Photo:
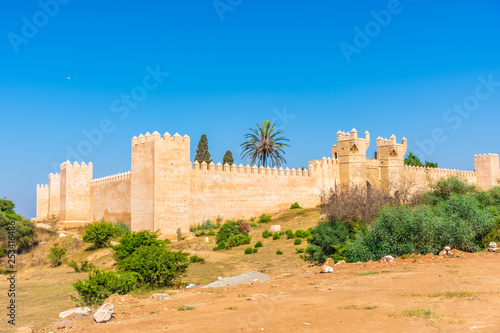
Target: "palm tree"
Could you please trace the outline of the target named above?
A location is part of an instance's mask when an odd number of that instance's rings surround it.
[[[283,148],[290,146],[284,141],[289,141],[286,137],[277,137],[282,134],[282,131],[275,128],[275,124],[268,120],[266,120],[261,125],[257,124],[257,129],[250,129],[252,132],[245,135],[246,141],[239,146],[242,148],[241,154],[246,163],[246,158],[250,158],[251,164],[256,164],[256,162],[264,166],[268,165],[273,166],[280,167],[282,163],[286,163]]]

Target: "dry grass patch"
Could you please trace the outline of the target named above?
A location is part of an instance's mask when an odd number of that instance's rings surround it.
[[[434,297],[453,298],[471,298],[476,297],[480,294],[476,292],[462,291],[443,291],[445,292],[424,293],[415,293],[407,294],[404,296],[415,297]]]
[[[390,316],[397,317],[412,317],[429,320],[436,320],[440,318],[440,316],[436,313],[429,309],[425,308],[412,308],[414,309],[405,310],[401,312],[390,314]]]

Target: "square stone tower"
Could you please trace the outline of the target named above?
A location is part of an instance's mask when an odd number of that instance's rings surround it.
[[[141,135],[132,139],[131,201],[131,229],[135,231],[140,230],[149,230],[154,231],[161,229],[163,234],[175,235],[177,228],[181,228],[181,232],[187,234],[189,226],[189,209],[190,173],[192,166],[190,160],[190,139],[187,135],[183,137],[176,133],[173,137],[168,132],[162,137],[157,131],[152,134]]]
[[[60,221],[91,221],[91,184],[93,176],[93,167],[92,163],[86,164],[83,161],[80,166],[76,161],[73,165],[68,161],[61,165],[60,180]]]
[[[485,190],[488,190],[493,187],[499,185],[500,175],[500,166],[499,155],[495,154],[487,154],[481,155],[475,155],[474,159],[475,163],[475,170],[477,174],[477,183],[479,187]]]
[[[369,131],[365,132],[364,138],[359,138],[357,130],[353,128],[350,133],[346,133],[339,131],[337,134],[337,145],[334,145],[332,149],[333,157],[338,157],[339,167],[339,174],[341,183],[348,186],[352,185],[359,186],[366,186],[367,175],[366,164],[366,152],[370,144],[370,136]]]
[[[401,144],[396,143],[396,137],[393,133],[389,140],[378,137],[377,140],[377,158],[380,162],[380,169],[382,185],[390,188],[393,192],[398,190],[403,178],[404,168],[404,158],[407,148],[407,139],[403,138]]]

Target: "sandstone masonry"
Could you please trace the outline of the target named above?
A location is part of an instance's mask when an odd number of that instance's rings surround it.
[[[251,166],[190,162],[190,137],[166,133],[162,136],[157,132],[132,138],[132,160],[131,171],[93,180],[93,165],[68,161],[62,164],[60,174],[49,174],[49,185],[37,185],[37,221],[54,218],[64,222],[91,222],[99,220],[114,221],[120,220],[130,225],[132,230],[159,230],[167,236],[174,236],[178,227],[186,235],[189,226],[220,217],[224,219],[250,218],[289,207],[294,201],[305,207],[313,207],[319,204],[321,194],[330,191],[336,191],[340,185],[387,187],[394,193],[410,180],[416,184],[416,188],[425,188],[433,181],[453,175],[462,177],[484,189],[488,189],[496,185],[500,175],[499,155],[493,154],[475,156],[475,171],[465,171],[404,166],[404,158],[407,148],[407,139],[398,144],[394,135],[387,139],[378,137],[376,141],[377,150],[374,158],[367,158],[366,152],[370,144],[370,135],[367,131],[361,138],[355,129],[347,133],[339,131],[337,135],[337,144],[332,147],[332,157],[309,161],[309,170],[302,170]]]

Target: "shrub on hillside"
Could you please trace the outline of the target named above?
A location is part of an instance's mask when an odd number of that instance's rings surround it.
[[[216,246],[213,249],[213,251],[216,251],[226,249],[226,245],[225,241],[221,241],[219,242],[218,242]]]
[[[117,221],[115,224],[116,230],[116,234],[117,236],[121,236],[131,232],[130,228],[127,224],[122,221]]]
[[[473,184],[468,183],[468,181],[455,176],[450,176],[450,177],[441,179],[434,183],[430,184],[431,191],[423,195],[424,202],[434,204],[436,204],[442,201],[450,199],[453,194],[462,195],[475,193],[477,191],[477,187]]]
[[[285,231],[286,236],[287,234],[287,239],[290,239],[295,238],[294,232],[290,229],[289,229]]]
[[[144,231],[125,233],[120,239],[119,244],[112,248],[116,251],[114,256],[117,261],[122,260],[129,256],[136,250],[142,246],[163,246],[171,242],[168,241],[163,241],[159,240],[157,232],[151,232],[147,230],[142,230]]]
[[[316,261],[324,261],[337,252],[336,245],[340,245],[344,243],[349,239],[350,235],[349,229],[347,225],[339,222],[319,222],[317,226],[312,230],[311,235],[310,243],[307,247],[305,252],[309,255],[309,260]]]
[[[0,248],[7,249],[8,247],[8,243],[9,231],[15,230],[15,238],[16,250],[19,254],[28,251],[35,243],[35,228],[32,222],[19,215],[14,212],[15,205],[12,201],[5,199],[0,199]]]
[[[277,250],[276,253],[276,255],[281,255],[284,253],[280,250]]]
[[[89,272],[94,269],[94,265],[87,260],[83,261],[81,261],[80,265],[75,261],[72,260],[66,264],[74,269],[76,273],[85,272]]]
[[[295,247],[296,253],[300,253],[298,254],[303,253],[305,252],[305,248],[296,248]]]
[[[245,255],[250,254],[254,253],[253,252],[253,249],[251,248],[246,248],[244,252]]]
[[[240,233],[240,229],[237,227],[237,223],[234,221],[226,221],[228,222],[224,223],[218,231],[216,237],[216,243],[220,243],[222,241],[227,241],[231,236],[236,235]]]
[[[294,241],[294,245],[300,245],[302,243],[302,239],[300,238],[296,238]]]
[[[136,285],[139,277],[137,273],[126,272],[121,274],[114,271],[106,271],[96,268],[90,273],[87,280],[79,280],[75,283],[73,285],[79,295],[80,298],[71,297],[73,300],[78,302],[80,306],[98,305],[102,304],[107,298],[113,294],[119,294],[121,295],[129,293]]]
[[[271,215],[262,214],[259,219],[259,222],[264,223],[270,222],[272,218]]]
[[[358,236],[354,241],[346,243],[346,253],[350,262],[373,260],[377,260],[386,255],[391,255],[395,257],[408,253],[418,253],[422,254],[433,253],[437,254],[443,246],[449,244],[454,248],[463,251],[475,251],[480,249],[482,245],[482,240],[495,226],[495,217],[487,210],[481,208],[478,200],[472,195],[458,195],[452,194],[449,200],[443,201],[434,207],[425,205],[414,207],[409,207],[404,205],[397,207],[385,207],[381,209],[380,216],[376,223],[368,231],[364,236]]]
[[[193,263],[204,263],[205,261],[205,259],[196,255],[190,255],[190,262]]]
[[[227,241],[226,244],[227,247],[236,247],[241,245],[250,244],[251,240],[251,236],[249,235],[248,235],[239,234],[231,236]]]
[[[49,259],[52,265],[52,266],[56,267],[60,266],[63,262],[63,258],[66,253],[66,248],[61,248],[58,243],[55,243],[53,247],[50,248],[50,250]]]
[[[260,241],[259,241],[253,246],[256,248],[263,247],[263,243]]]
[[[277,240],[280,239],[280,234],[277,232],[276,231],[273,235],[273,240]]]
[[[85,231],[82,237],[83,241],[87,243],[92,243],[91,249],[98,249],[110,246],[110,241],[119,231],[117,227],[113,223],[102,220],[101,221],[91,224],[85,227]]]
[[[157,288],[171,286],[178,282],[181,275],[185,273],[189,265],[189,255],[186,253],[170,251],[163,247],[153,245],[151,246],[142,246],[135,251],[129,256],[122,260],[118,261],[117,268],[122,272],[134,272],[138,274],[137,280],[140,285]]]
[[[300,238],[305,238],[309,237],[310,233],[310,231],[305,231],[301,229],[297,229],[295,233],[295,237]]]
[[[299,204],[296,202],[292,204],[290,208],[291,209],[299,209],[301,208]]]
[[[272,237],[273,233],[267,230],[265,230],[262,234],[263,238],[268,239],[266,238]]]

